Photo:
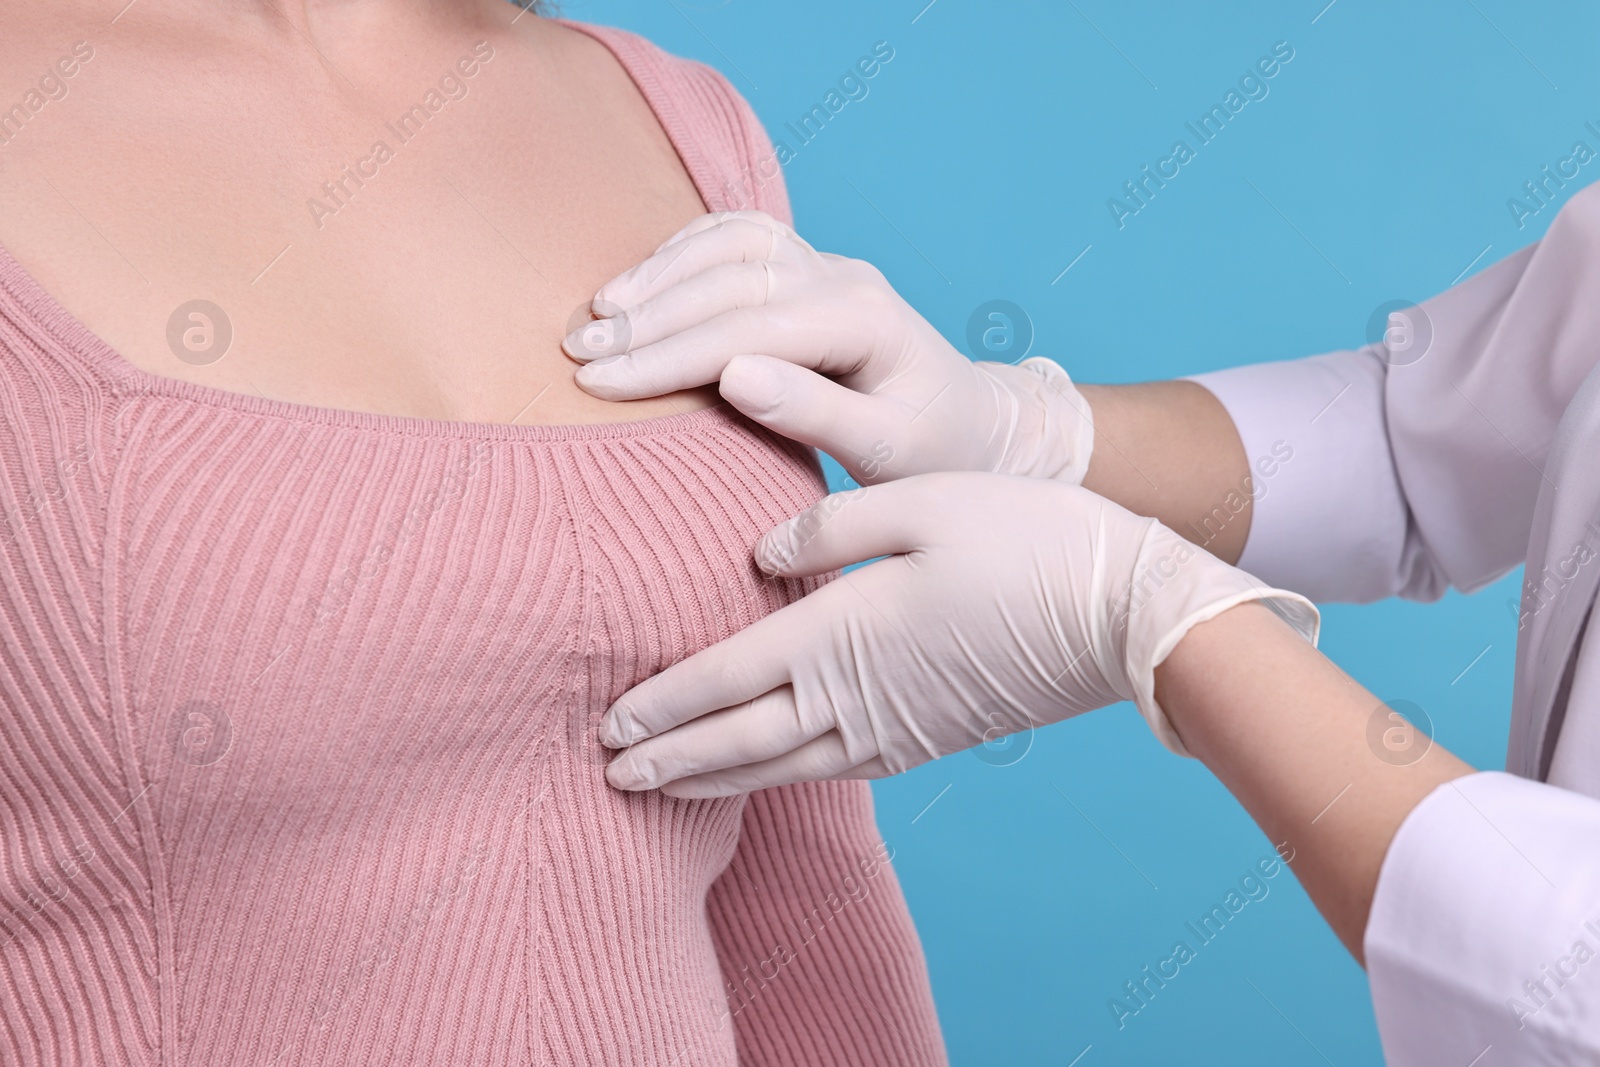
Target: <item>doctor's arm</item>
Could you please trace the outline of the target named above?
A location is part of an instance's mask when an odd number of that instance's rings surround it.
[[[1523,556],[1545,456],[1564,407],[1600,355],[1600,193],[1599,185],[1578,193],[1559,213],[1545,238],[1393,320],[1382,342],[1358,349],[1196,375],[1192,380],[1125,386],[1078,386],[1050,359],[973,363],[951,346],[866,263],[817,252],[776,219],[749,211],[704,217],[598,293],[593,308],[607,324],[578,330],[567,341],[581,387],[609,399],[631,399],[719,381],[722,396],[754,421],[831,454],[863,486],[934,471],[988,471],[1079,482],[1274,584],[1323,600],[1434,599],[1451,586],[1470,592],[1506,572]]]
[[[1252,468],[1255,501],[1239,566],[1269,582],[1301,591],[1316,600],[1369,601],[1395,595],[1430,601],[1452,587],[1469,593],[1501,576],[1524,558],[1543,469],[1561,416],[1600,355],[1600,188],[1590,186],[1564,206],[1542,240],[1507,257],[1467,281],[1392,317],[1381,341],[1360,349],[1236,368],[1195,376],[1226,408]]]
[[[1523,560],[1545,461],[1560,417],[1600,354],[1600,188],[1590,186],[1565,205],[1543,239],[1414,308],[1398,310],[1379,342],[1357,349],[1198,374],[1185,383],[1079,388],[1092,405],[1095,440],[1086,486],[1163,523],[1269,583],[1296,590],[1318,601],[1371,601],[1394,595],[1431,601],[1450,587],[1472,592]],[[1210,392],[1205,400],[1179,390],[1183,384]]]
[[[1248,602],[1193,628],[1155,672],[1156,696],[1191,753],[1204,761],[1287,856],[1310,897],[1344,943],[1368,968],[1386,1060],[1392,1066],[1595,1062],[1600,1044],[1600,801],[1500,773],[1474,773],[1459,759],[1419,738],[1416,758],[1382,759],[1370,738],[1378,701],[1263,607]]]
[[[1368,723],[1380,702],[1263,606],[1250,602],[1195,627],[1155,671],[1155,694],[1189,751],[1214,772],[1279,847],[1331,927],[1358,960],[1364,957],[1362,941],[1383,857],[1404,817],[1434,788],[1472,770],[1438,746],[1428,746],[1422,758],[1393,765],[1375,757],[1367,739]]]
[[[1352,952],[1365,957],[1390,1064],[1575,1062],[1600,1039],[1600,962],[1580,975],[1600,945],[1600,802],[1498,773],[1476,774],[1441,748],[1392,746],[1389,710],[1314,650],[1315,616],[1306,602],[1192,548],[1164,527],[1075,486],[1012,476],[924,475],[829,498],[763,536],[754,557],[765,573],[793,578],[883,556],[630,690],[607,713],[601,740],[622,751],[606,771],[613,785],[686,797],[724,795],[806,779],[883,776],[1005,733],[1034,728],[1124,700],[1132,701],[1164,743],[1202,758],[1286,853],[1312,898]],[[1480,1058],[1490,1044],[1502,1050],[1500,1059]]]

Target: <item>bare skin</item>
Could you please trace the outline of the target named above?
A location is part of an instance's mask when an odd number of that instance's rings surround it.
[[[1252,515],[1248,458],[1227,411],[1208,389],[1190,381],[1164,381],[1121,386],[1078,386],[1093,411],[1097,437],[1083,485],[1139,514],[1156,517],[1171,529],[1230,563],[1237,563],[1245,543]]]
[[[94,52],[65,83],[67,96],[47,102],[0,150],[0,242],[61,304],[129,361],[152,374],[299,404],[432,419],[498,423],[618,422],[678,413],[717,402],[712,388],[633,402],[606,402],[578,390],[560,344],[600,284],[638,261],[705,208],[673,148],[627,74],[598,42],[498,0],[360,0],[298,4],[285,0],[141,0],[118,14],[126,0],[5,6],[0,25],[0,108],[19,101],[81,40]],[[223,308],[235,337],[226,355],[211,364],[180,360],[168,343],[167,323],[176,307],[199,297]],[[460,86],[433,98],[440,107],[397,134],[397,120],[448,75]],[[386,162],[373,158],[380,140],[390,151]],[[368,174],[358,187],[345,169]]]
[[[1435,788],[1473,769],[1440,746],[1414,741],[1422,755],[1413,762],[1387,762],[1377,757],[1369,740],[1369,722],[1383,703],[1303,640],[1267,608],[1253,602],[1230,610],[1190,631],[1156,672],[1156,695],[1186,745],[1223,782],[1285,855],[1327,922],[1356,959],[1364,963],[1363,940],[1383,859],[1405,816]]]
[[[1156,696],[1187,748],[1221,780],[1274,842],[1281,845],[1312,900],[1352,955],[1364,963],[1363,941],[1383,859],[1404,818],[1435,788],[1473,769],[1436,744],[1411,763],[1380,760],[1369,739],[1369,724],[1382,703],[1259,603],[1238,606],[1191,630],[1155,672]],[[1248,533],[1252,509],[1246,492],[1240,513],[1207,529],[1203,519],[1250,477],[1247,455],[1229,415],[1209,391],[1192,382],[1159,382],[1136,385],[1081,387],[1095,414],[1096,442],[1085,486],[1139,513],[1150,515],[1229,562],[1237,563]]]

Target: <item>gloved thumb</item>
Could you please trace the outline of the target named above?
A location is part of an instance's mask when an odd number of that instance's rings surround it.
[[[724,399],[751,419],[781,435],[827,452],[859,480],[870,481],[876,477],[887,455],[892,455],[884,425],[886,410],[884,401],[845,387],[808,368],[766,355],[742,355],[732,358],[721,375],[719,390]]]
[[[766,533],[755,547],[755,562],[765,572],[773,576],[800,577],[821,574],[876,557],[907,553],[918,547],[919,512],[927,505],[927,495],[921,484],[928,476],[833,494]]]

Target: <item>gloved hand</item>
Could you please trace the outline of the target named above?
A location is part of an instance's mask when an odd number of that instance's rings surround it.
[[[1243,601],[1264,598],[1314,643],[1320,618],[1309,600],[1266,587],[1160,525],[1069,483],[988,474],[952,473],[925,475],[831,496],[762,537],[755,558],[766,574],[810,576],[885,554],[891,557],[850,573],[631,689],[612,706],[602,724],[601,741],[613,748],[632,744],[607,769],[612,785],[689,797],[724,795],[803,780],[885,776],[999,736],[1056,721],[1123,700],[1133,700],[1163,743],[1181,753],[1182,746],[1155,700],[1153,671],[1191,627]]]
[[[588,364],[575,375],[580,387],[606,400],[636,399],[718,382],[722,396],[743,413],[778,433],[828,452],[862,485],[921,473],[950,470],[986,471],[1082,482],[1093,445],[1091,410],[1058,364],[1038,357],[1016,365],[969,361],[899,297],[875,268],[864,262],[816,252],[788,227],[760,211],[702,215],[642,263],[602,286],[591,307],[600,318],[576,329],[562,345],[570,357]]]

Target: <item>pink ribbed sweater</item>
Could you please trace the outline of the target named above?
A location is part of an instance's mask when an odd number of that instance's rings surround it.
[[[4,1064],[495,1065],[937,1064],[945,1061],[919,946],[875,826],[865,783],[801,785],[739,799],[687,801],[610,790],[593,730],[606,706],[634,683],[797,597],[815,583],[763,581],[749,559],[755,537],[823,493],[815,457],[719,408],[632,424],[540,427],[444,423],[279,403],[154,377],[130,365],[71,317],[0,250],[0,1043]],[[588,30],[613,49],[651,103],[708,203],[788,212],[780,180],[761,177],[771,149],[746,106],[719,75],[616,31]]]

